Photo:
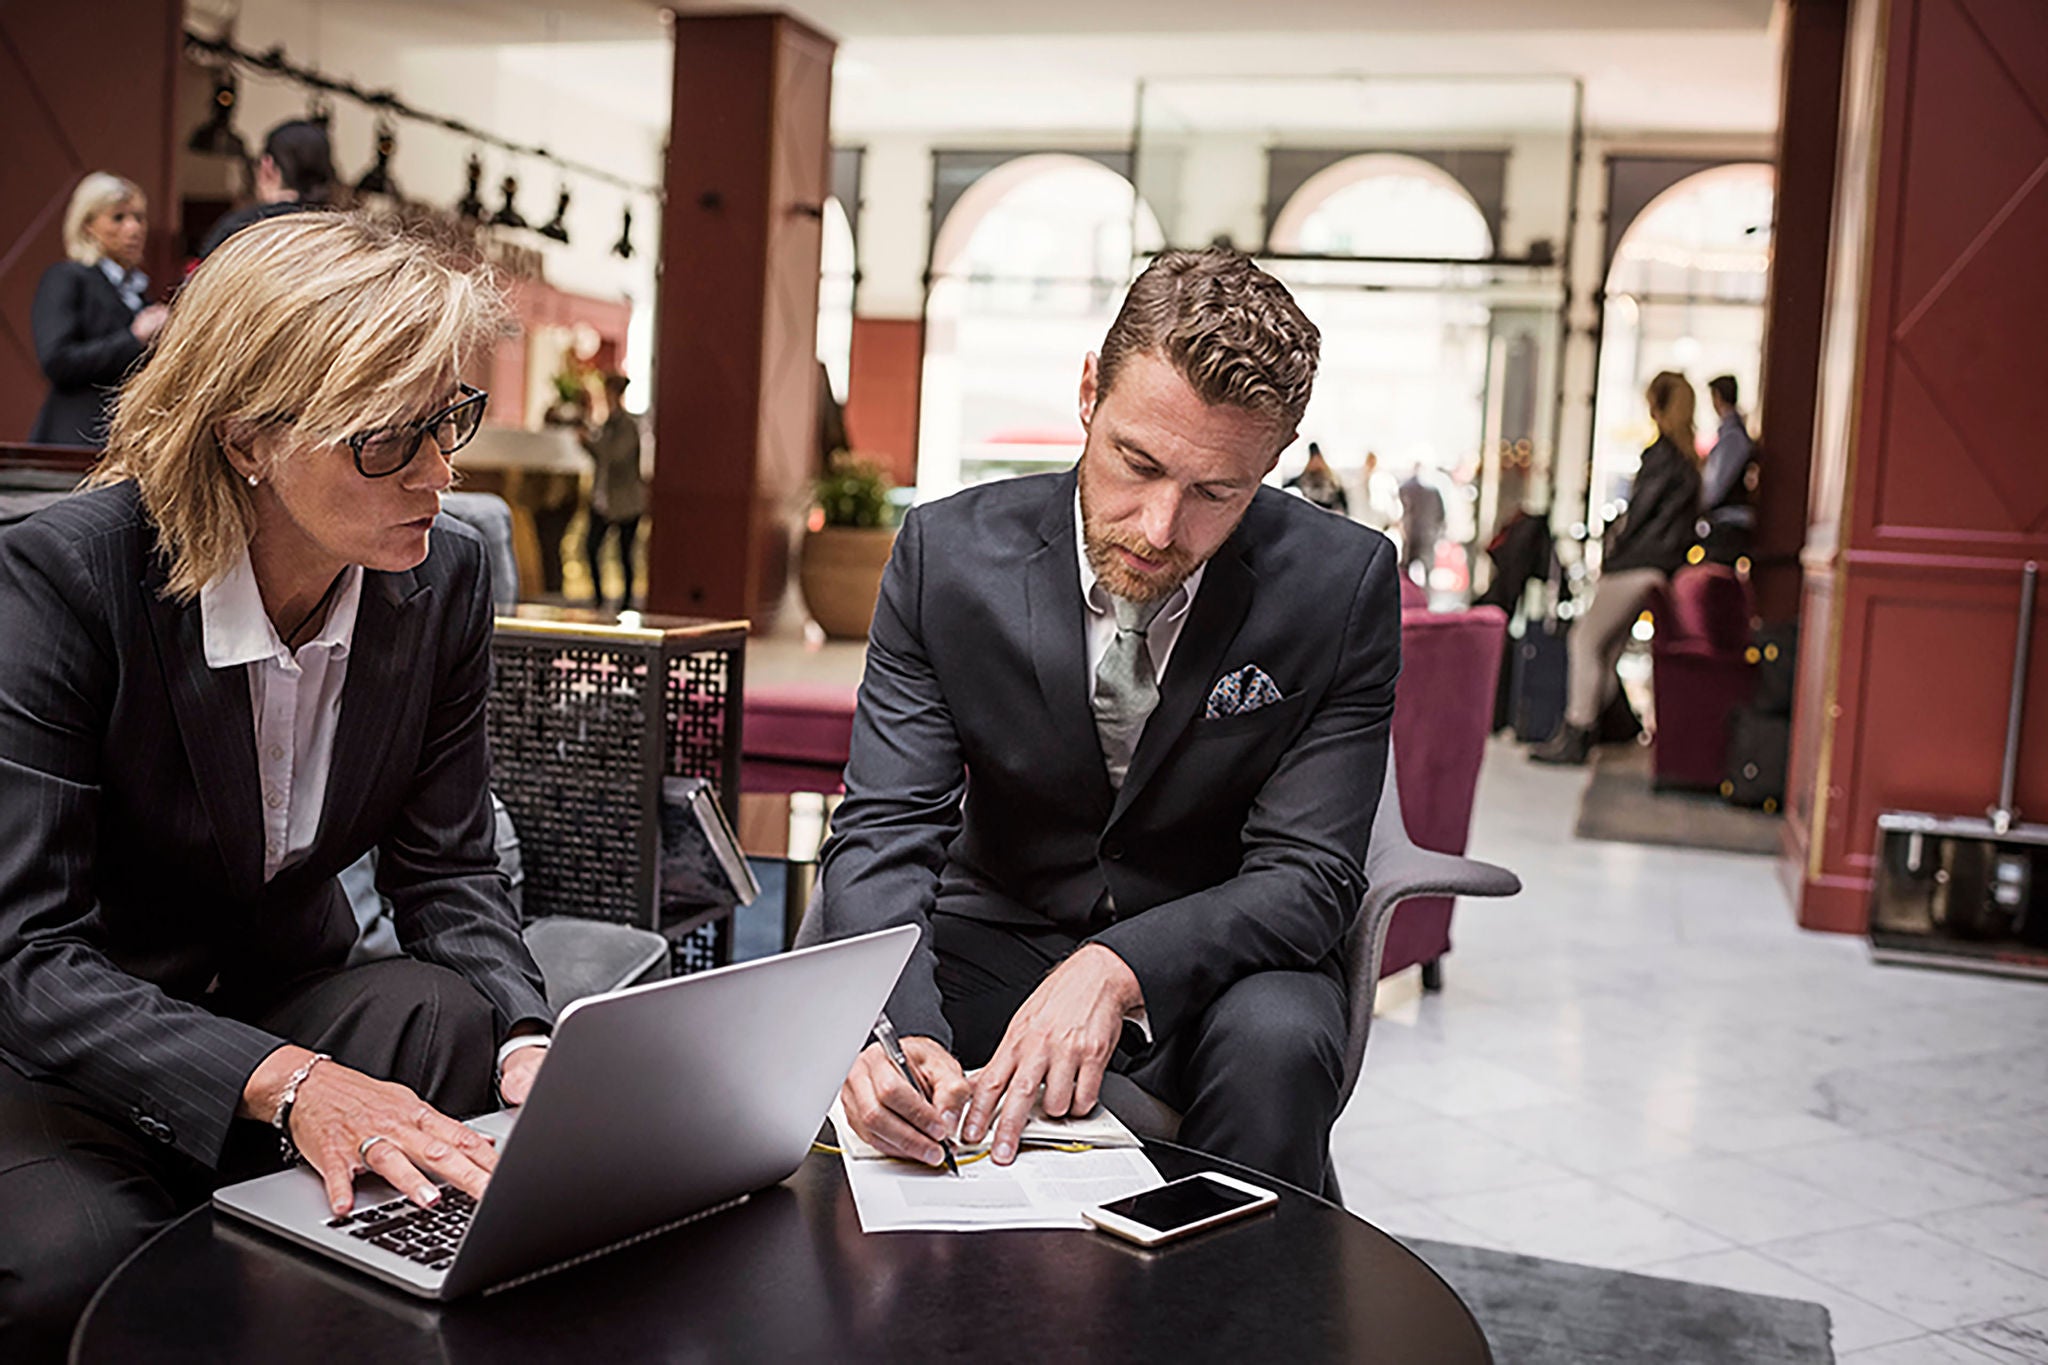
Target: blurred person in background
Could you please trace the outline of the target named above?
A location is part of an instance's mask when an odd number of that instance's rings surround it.
[[[1412,466],[1408,476],[1398,487],[1402,546],[1401,573],[1428,588],[1431,569],[1434,565],[1437,544],[1443,533],[1446,517],[1446,504],[1441,492],[1424,478],[1420,462]]]
[[[1644,605],[1681,565],[1694,541],[1702,489],[1694,426],[1695,394],[1690,382],[1674,371],[1657,373],[1645,391],[1650,413],[1659,435],[1643,453],[1624,514],[1606,533],[1602,569],[1590,603],[1570,632],[1566,712],[1557,734],[1530,753],[1534,761],[1582,765],[1590,755],[1599,718],[1620,686],[1615,667]]]
[[[203,261],[229,237],[256,222],[282,214],[330,205],[336,180],[326,126],[307,120],[292,120],[276,125],[265,138],[264,150],[254,169],[255,201],[223,216],[212,228],[199,249],[198,258]]]
[[[645,510],[646,492],[641,469],[640,431],[636,419],[623,408],[623,397],[629,381],[623,373],[613,372],[605,374],[606,417],[601,424],[586,429],[579,440],[595,464],[585,543],[595,602],[602,606],[606,599],[602,569],[602,548],[609,532],[615,531],[623,585],[620,610],[631,609],[635,594],[635,555],[638,525]]]
[[[104,444],[109,409],[115,388],[151,346],[168,315],[164,305],[147,303],[148,276],[141,271],[148,230],[147,201],[137,184],[107,172],[86,174],[74,191],[65,216],[63,236],[67,259],[48,268],[38,284],[31,315],[37,359],[51,386],[27,439],[33,443],[98,447]]]
[[[1400,519],[1400,503],[1398,483],[1383,466],[1376,452],[1368,450],[1364,458],[1361,480],[1363,499],[1360,520],[1374,529],[1384,530],[1395,525]]]
[[[1337,475],[1328,463],[1316,442],[1309,442],[1307,463],[1300,473],[1285,482],[1284,488],[1295,492],[1314,505],[1348,517],[1348,497]]]
[[[1735,376],[1724,374],[1709,380],[1710,399],[1718,421],[1717,439],[1707,457],[1702,477],[1702,511],[1712,512],[1738,496],[1742,475],[1754,456],[1755,448],[1738,404],[1738,385]]]

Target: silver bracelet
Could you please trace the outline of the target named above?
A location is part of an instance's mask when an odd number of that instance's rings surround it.
[[[289,1119],[300,1087],[319,1063],[331,1060],[331,1055],[316,1052],[287,1078],[270,1124],[279,1132],[282,1159],[288,1164],[296,1160],[299,1154],[289,1132]]]

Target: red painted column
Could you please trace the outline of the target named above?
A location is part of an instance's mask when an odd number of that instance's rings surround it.
[[[822,208],[829,188],[829,96],[834,42],[792,17],[773,13],[676,13],[673,112],[667,164],[656,370],[656,459],[652,484],[648,606],[657,612],[751,618],[765,626],[788,581],[791,541],[808,502],[816,432],[815,334]]]
[[[1795,0],[1787,12],[1784,33],[1771,270],[1758,407],[1761,425],[1755,434],[1763,454],[1757,496],[1752,578],[1759,618],[1768,623],[1796,621],[1801,607],[1801,553],[1806,539],[1819,359],[1827,282],[1843,55],[1850,0]]]

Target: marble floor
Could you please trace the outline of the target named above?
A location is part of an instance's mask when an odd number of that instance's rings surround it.
[[[1832,1310],[1837,1356],[1853,1365],[1955,1365],[2048,1360],[2048,985],[1871,965],[1860,940],[1798,930],[1772,859],[1575,841],[1570,833],[1583,773],[1533,767],[1506,741],[1489,754],[1475,815],[1472,852],[1516,869],[1528,889],[1515,901],[1460,903],[1441,995],[1422,996],[1408,973],[1387,983],[1359,1088],[1332,1137],[1347,1204],[1388,1231],[1817,1301]]]

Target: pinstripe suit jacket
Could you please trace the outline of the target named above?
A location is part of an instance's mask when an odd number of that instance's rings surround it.
[[[207,1165],[216,1165],[247,1075],[283,1041],[245,1022],[309,972],[342,966],[357,927],[334,876],[373,845],[404,950],[462,974],[493,1006],[501,1033],[522,1020],[552,1018],[494,855],[485,724],[492,608],[481,547],[472,535],[435,527],[428,559],[412,572],[365,574],[320,831],[305,859],[266,883],[251,698],[244,669],[212,670],[204,662],[199,604],[168,601],[154,530],[131,483],[73,496],[0,536],[0,1055],[23,1073],[61,1083]]]

